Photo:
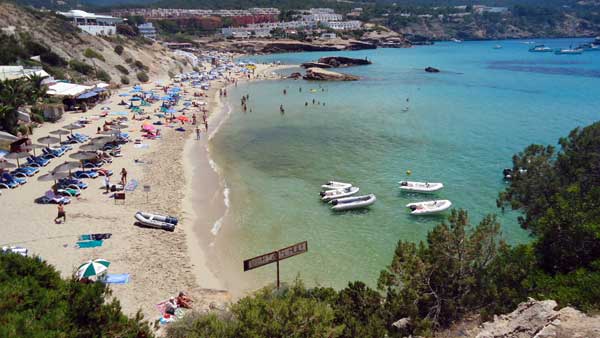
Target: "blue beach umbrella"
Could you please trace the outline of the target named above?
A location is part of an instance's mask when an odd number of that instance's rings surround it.
[[[129,96],[131,95],[127,93],[123,93],[118,95],[121,97],[124,97]]]
[[[129,100],[132,101],[139,101],[142,99],[138,97],[133,97]]]
[[[166,101],[168,100],[171,100],[172,97],[170,96],[164,96],[160,99]]]
[[[128,112],[111,112],[110,115],[121,116],[128,116]]]
[[[172,114],[176,113],[176,110],[174,109],[169,109],[165,112]]]

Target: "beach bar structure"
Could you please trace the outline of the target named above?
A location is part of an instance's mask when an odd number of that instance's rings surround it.
[[[116,35],[116,25],[123,22],[122,18],[103,15],[98,15],[80,10],[71,10],[67,12],[58,12],[56,13],[72,20],[72,23],[83,31],[93,35]]]

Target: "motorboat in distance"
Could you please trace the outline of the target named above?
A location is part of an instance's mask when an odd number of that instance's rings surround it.
[[[444,187],[443,183],[418,182],[412,181],[399,181],[401,191],[424,193],[431,193],[436,192],[440,190]]]
[[[334,199],[337,199],[351,196],[359,192],[360,189],[357,187],[352,187],[354,186],[343,189],[332,190],[324,191],[320,192],[321,200],[324,202],[328,202]]]
[[[453,204],[448,200],[434,200],[432,201],[427,201],[410,203],[405,206],[411,210],[410,215],[424,215],[435,214],[440,213],[449,209]]]
[[[357,209],[364,208],[368,207],[375,203],[376,197],[373,193],[368,195],[358,196],[354,197],[350,197],[335,199],[330,202],[332,205],[331,209],[335,211],[341,211]]]
[[[348,188],[353,186],[352,185],[351,183],[347,183],[334,181],[328,181],[327,183],[321,186],[322,190],[326,190],[324,191],[331,190],[335,190],[344,189]]]

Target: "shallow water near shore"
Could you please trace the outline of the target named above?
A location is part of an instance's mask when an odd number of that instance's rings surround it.
[[[373,60],[373,65],[340,70],[362,77],[361,82],[321,83],[289,80],[257,82],[230,89],[228,98],[232,113],[211,142],[211,154],[230,190],[230,208],[222,225],[210,234],[215,265],[226,286],[251,289],[274,281],[275,266],[270,266],[242,273],[242,260],[308,239],[309,252],[281,263],[282,280],[289,281],[298,275],[309,285],[343,287],[348,281],[359,280],[375,286],[379,271],[390,263],[397,240],[422,241],[433,226],[443,220],[445,216],[411,217],[404,206],[428,196],[399,193],[398,181],[407,178],[406,170],[413,172],[409,179],[445,183],[445,188],[436,197],[451,200],[456,208],[468,209],[474,224],[488,213],[498,213],[505,239],[514,244],[526,242],[529,236],[517,225],[515,213],[503,213],[495,206],[495,199],[504,186],[501,176],[502,169],[511,165],[511,156],[531,143],[553,144],[573,128],[590,124],[600,117],[600,52],[575,56],[529,53],[523,41],[440,43],[433,46],[408,49],[382,49],[334,54]],[[379,201],[368,210],[334,214],[318,197],[319,186],[329,179],[352,182],[364,193],[375,193]],[[296,64],[317,59],[333,53],[299,53],[254,57],[254,61]],[[555,48],[576,45],[589,39],[535,40]],[[240,97],[250,94],[247,113],[241,110]],[[428,66],[439,68],[443,73],[429,74],[422,70]],[[279,105],[284,105],[285,115],[279,112]],[[498,43],[503,49],[493,49]]]

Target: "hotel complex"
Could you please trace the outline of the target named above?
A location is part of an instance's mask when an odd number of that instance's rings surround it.
[[[98,15],[79,10],[71,10],[67,12],[58,12],[56,13],[72,20],[72,23],[83,31],[93,35],[112,35],[116,34],[116,24],[121,23],[124,19],[116,17],[103,15]]]

